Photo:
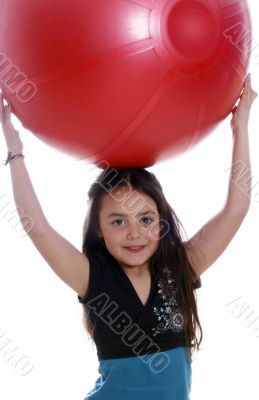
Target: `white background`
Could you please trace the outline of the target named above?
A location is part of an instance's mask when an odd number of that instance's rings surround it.
[[[42,399],[82,400],[93,386],[98,374],[98,364],[95,349],[88,340],[82,324],[82,306],[77,301],[77,294],[59,279],[37,251],[28,237],[23,237],[24,231],[14,228],[5,216],[5,212],[15,212],[9,166],[0,168],[0,208],[9,201],[7,208],[0,211],[0,235],[1,241],[0,268],[0,397],[6,400],[21,399]],[[259,271],[258,236],[259,208],[259,135],[258,98],[252,108],[249,129],[253,187],[251,207],[240,229],[224,253],[202,276],[202,288],[197,291],[199,312],[204,334],[201,350],[193,362],[192,400],[211,399],[259,400],[258,370],[259,348],[259,308],[258,293]],[[229,172],[232,154],[232,135],[229,116],[204,140],[191,151],[149,168],[160,180],[167,198],[179,217],[189,237],[222,209],[227,195]],[[85,166],[72,160],[68,155],[49,147],[19,125],[17,119],[13,117],[14,124],[19,127],[24,145],[25,162],[36,192],[48,221],[64,237],[81,251],[83,221],[86,213],[87,191],[94,179]],[[254,20],[253,44],[254,50],[251,55],[250,70],[254,89],[259,92],[259,39],[258,22]],[[0,160],[6,159],[6,146],[2,134],[0,140]],[[254,0],[249,2],[252,17],[258,16],[259,7]],[[29,365],[23,372],[22,361],[16,365],[15,360],[23,358]],[[8,360],[12,348],[20,357]],[[8,347],[10,353],[4,355]]]

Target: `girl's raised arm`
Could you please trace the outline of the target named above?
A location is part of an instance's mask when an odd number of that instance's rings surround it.
[[[88,258],[54,230],[48,222],[44,214],[35,192],[25,165],[24,159],[21,157],[10,160],[10,167],[12,182],[13,194],[20,220],[25,231],[43,257],[58,276],[82,297],[84,296],[88,288],[89,272],[89,263]],[[11,108],[9,104],[5,108],[2,94],[0,91],[0,120],[8,149],[13,155],[22,153],[23,149],[23,145],[18,132],[14,128],[11,121]],[[28,219],[29,221],[29,229],[28,226]]]
[[[196,272],[199,276],[217,260],[224,251],[235,235],[240,227],[249,209],[251,200],[251,171],[249,147],[248,126],[250,111],[252,105],[257,95],[257,94],[251,87],[250,73],[246,80],[243,91],[238,106],[232,110],[233,116],[231,121],[231,125],[233,132],[233,143],[232,162],[227,200],[225,205],[221,211],[208,222],[189,240],[185,244],[188,256]]]
[[[40,233],[45,230],[47,223],[46,219],[36,195],[27,171],[23,158],[19,157],[10,161],[10,168],[14,199],[17,207],[17,211],[20,217],[21,223],[24,229],[28,235],[35,235]],[[0,119],[8,150],[14,155],[23,152],[23,145],[18,131],[14,129],[11,120],[11,107],[9,103],[8,106],[4,106],[2,93],[0,93]],[[29,228],[27,227],[28,221],[24,216],[24,215],[28,216],[31,223],[29,223]]]

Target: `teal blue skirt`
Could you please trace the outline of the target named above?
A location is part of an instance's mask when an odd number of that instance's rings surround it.
[[[184,347],[179,347],[149,355],[109,359],[100,360],[98,371],[100,375],[95,383],[95,387],[88,393],[84,400],[142,400],[146,399],[151,400],[189,400],[191,386],[192,374],[191,363],[187,356],[187,349]]]

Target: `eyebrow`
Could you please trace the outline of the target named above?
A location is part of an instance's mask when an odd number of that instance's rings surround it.
[[[139,216],[148,214],[152,215],[157,214],[156,212],[151,210],[146,210],[148,211],[141,212],[136,215]],[[107,215],[107,218],[122,216],[125,217],[123,216],[128,216],[122,213],[111,213]]]

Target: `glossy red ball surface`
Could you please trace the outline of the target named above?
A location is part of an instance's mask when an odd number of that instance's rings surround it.
[[[230,113],[240,94],[247,74],[251,41],[251,21],[246,1],[233,0],[130,0],[0,0],[0,85],[4,95],[11,104],[13,111],[25,127],[46,143],[73,155],[78,159],[84,158],[100,166],[129,167],[148,167],[159,161],[191,148]]]

